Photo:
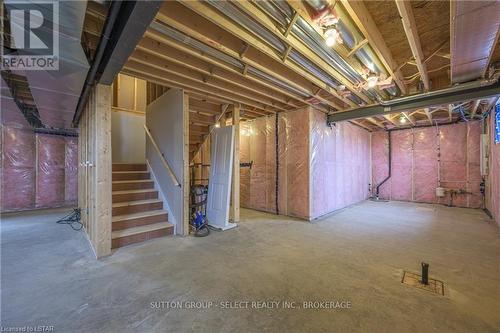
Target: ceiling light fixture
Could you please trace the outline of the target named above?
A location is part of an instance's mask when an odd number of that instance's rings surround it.
[[[405,124],[407,121],[406,117],[403,115],[401,115],[399,120],[401,124]]]
[[[336,28],[332,27],[330,27],[326,29],[324,33],[325,38],[325,42],[328,47],[332,47],[333,46],[339,41],[340,37],[340,35]]]
[[[377,84],[378,80],[378,76],[374,75],[372,75],[368,77],[366,81],[367,81],[367,86],[370,88],[374,88]]]

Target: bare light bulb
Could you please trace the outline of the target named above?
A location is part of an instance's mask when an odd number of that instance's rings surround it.
[[[325,42],[328,47],[331,47],[335,45],[336,44],[339,37],[339,35],[338,31],[334,28],[328,28],[325,32],[324,34],[325,38]]]
[[[378,77],[374,75],[373,75],[367,78],[367,84],[369,88],[374,88],[376,85],[378,81]]]
[[[408,121],[407,120],[405,116],[401,116],[400,119],[400,123],[404,124]]]

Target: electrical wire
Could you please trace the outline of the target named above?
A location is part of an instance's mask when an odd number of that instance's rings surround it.
[[[58,224],[66,224],[70,226],[73,230],[78,231],[82,229],[84,225],[80,222],[81,218],[81,212],[80,208],[74,208],[72,212],[55,222]]]

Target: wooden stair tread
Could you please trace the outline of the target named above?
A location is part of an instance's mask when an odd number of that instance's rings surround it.
[[[168,214],[169,213],[165,210],[152,210],[150,211],[128,214],[113,216],[112,218],[112,222],[118,222],[135,219],[158,215]]]
[[[137,205],[153,203],[157,203],[161,202],[162,204],[162,200],[158,199],[148,199],[146,200],[140,200],[123,202],[113,203],[112,206],[113,208],[116,207],[132,206]]]
[[[173,226],[172,224],[165,221],[166,222],[160,222],[152,224],[130,228],[125,229],[112,232],[112,239],[120,238],[143,233],[146,232],[154,231],[163,229],[172,228]]]
[[[115,180],[111,182],[114,183],[132,183],[149,182],[153,182],[153,180],[149,179],[140,179],[138,180]]]
[[[138,171],[112,171],[113,174],[122,174],[139,173],[149,173],[149,171],[145,171],[142,170]]]
[[[154,192],[158,191],[156,189],[152,188],[150,189],[144,189],[130,190],[126,190],[112,191],[112,194],[124,194],[139,193]]]

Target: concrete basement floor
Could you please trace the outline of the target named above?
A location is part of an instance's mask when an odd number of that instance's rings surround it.
[[[213,232],[206,238],[184,237],[163,238],[119,249],[111,256],[99,261],[94,259],[83,232],[75,232],[68,226],[54,223],[67,211],[19,214],[2,217],[1,229],[1,304],[2,326],[22,326],[53,325],[55,332],[269,332],[284,331],[307,332],[319,331],[358,332],[500,332],[500,230],[482,211],[433,205],[396,202],[387,203],[366,201],[313,223],[247,210],[243,211],[243,219],[238,228],[224,232]],[[349,301],[353,304],[347,309],[252,309],[250,302],[247,309],[222,309],[214,306],[208,309],[151,309],[151,302],[183,301],[268,301],[272,300],[295,302],[300,306],[304,301]],[[419,272],[422,259],[430,263],[430,275],[445,282],[445,297],[401,284],[403,270]]]

